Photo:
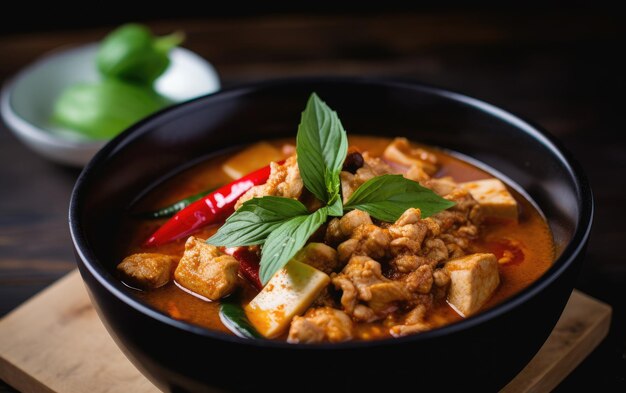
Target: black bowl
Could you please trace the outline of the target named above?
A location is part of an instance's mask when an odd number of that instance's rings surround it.
[[[231,390],[366,390],[412,388],[434,383],[446,390],[480,388],[484,391],[496,390],[512,379],[535,354],[551,332],[570,295],[581,264],[592,221],[593,197],[581,169],[550,135],[518,117],[474,98],[414,83],[363,79],[331,79],[327,78],[258,83],[217,93],[168,109],[136,125],[109,143],[84,169],[73,192],[69,219],[78,265],[94,305],[111,335],[127,356],[158,387],[167,391],[206,391],[212,388]],[[113,275],[113,235],[119,232],[120,218],[141,194],[167,176],[220,150],[262,139],[294,135],[307,97],[315,90],[339,114],[348,133],[405,136],[416,141],[451,149],[482,161],[524,188],[542,209],[554,233],[558,258],[547,273],[525,290],[496,307],[461,322],[420,334],[397,339],[311,346],[259,340],[242,339],[174,320],[139,301]]]

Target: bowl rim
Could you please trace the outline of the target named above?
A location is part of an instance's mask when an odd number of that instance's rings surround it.
[[[303,77],[267,80],[239,85],[181,103],[165,109],[143,120],[121,133],[100,150],[85,167],[76,182],[71,195],[69,210],[69,226],[73,244],[80,262],[101,286],[118,299],[138,312],[169,326],[195,335],[252,347],[300,350],[323,350],[360,349],[394,345],[438,338],[472,328],[511,311],[536,296],[550,285],[570,267],[578,255],[583,252],[592,228],[594,206],[593,195],[587,179],[580,165],[558,140],[543,128],[508,111],[479,99],[461,93],[408,79],[365,77],[338,77]],[[371,85],[412,90],[440,97],[466,105],[497,118],[528,134],[547,148],[565,167],[575,186],[577,204],[579,208],[578,221],[571,240],[546,272],[526,288],[499,304],[483,312],[460,321],[418,334],[368,341],[349,341],[340,343],[304,344],[293,344],[282,341],[243,338],[174,319],[144,303],[123,290],[123,285],[100,263],[90,249],[82,231],[79,219],[82,200],[86,186],[91,182],[91,174],[99,168],[118,150],[169,117],[178,117],[181,112],[194,110],[196,103],[208,104],[244,95],[250,92],[300,83],[305,84],[342,84],[350,86],[364,86]]]

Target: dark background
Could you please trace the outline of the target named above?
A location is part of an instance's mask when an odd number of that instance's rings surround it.
[[[608,338],[563,382],[557,391],[626,391],[626,258],[625,254],[626,154],[624,111],[626,28],[622,14],[614,9],[584,8],[579,1],[511,10],[486,1],[469,7],[463,2],[421,3],[410,6],[387,1],[384,8],[364,5],[316,3],[305,11],[285,2],[251,6],[235,3],[222,10],[199,11],[184,2],[134,11],[108,3],[82,6],[78,17],[67,13],[50,13],[40,8],[36,15],[27,12],[3,13],[0,29],[0,83],[44,53],[63,45],[97,41],[117,25],[129,21],[145,22],[159,34],[181,29],[188,34],[184,45],[214,63],[225,87],[256,80],[309,75],[360,75],[408,78],[457,90],[506,108],[543,126],[559,138],[585,168],[596,197],[596,217],[586,260],[577,288],[614,306],[613,322]],[[0,123],[0,317],[75,267],[66,219],[70,191],[79,172],[47,162],[21,145],[4,125]],[[0,391],[13,391],[0,382]]]

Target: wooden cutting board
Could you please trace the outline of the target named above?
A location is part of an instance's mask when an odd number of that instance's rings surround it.
[[[2,319],[0,323],[0,378],[23,392],[46,393],[85,393],[125,392],[144,393],[159,392],[123,355],[106,331],[91,304],[78,272],[73,271]],[[547,392],[556,386],[601,342],[608,332],[611,316],[611,307],[578,291],[574,291],[565,310],[553,332],[540,351],[520,374],[504,388],[502,392]]]

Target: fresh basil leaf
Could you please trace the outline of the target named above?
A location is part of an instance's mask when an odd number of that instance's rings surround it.
[[[246,202],[235,212],[231,215],[212,237],[207,240],[207,243],[219,246],[246,246],[250,245],[263,244],[268,235],[278,226],[290,218],[298,216],[307,215],[308,211],[302,203],[294,199],[272,196],[266,196],[261,198],[254,198]]]
[[[222,322],[226,327],[238,336],[244,338],[263,338],[256,330],[249,321],[243,309],[240,304],[231,298],[228,298],[221,301],[219,315]]]
[[[343,215],[343,203],[341,197],[337,194],[333,201],[329,202],[328,206],[327,207],[329,216],[340,217]]]
[[[300,173],[306,188],[320,200],[327,203],[339,196],[340,186],[339,176],[347,151],[348,144],[346,133],[336,113],[314,93],[312,93],[302,114],[297,135],[297,157]]]
[[[367,212],[372,216],[380,220],[388,222],[394,222],[409,208],[420,208],[422,217],[427,217],[454,206],[454,202],[444,199],[431,190],[420,185],[416,182],[405,178],[400,175],[391,175],[387,174],[373,178],[363,184],[355,191],[344,205],[345,210],[358,209]]]
[[[309,238],[327,219],[327,208],[323,207],[308,215],[293,217],[276,228],[269,234],[262,249],[262,255],[260,263],[260,276],[261,282],[265,285],[272,277],[276,272],[286,265],[289,260],[301,249]]]

